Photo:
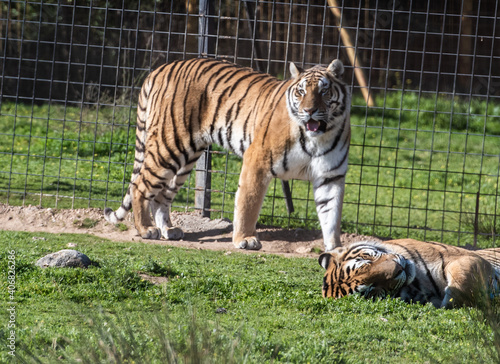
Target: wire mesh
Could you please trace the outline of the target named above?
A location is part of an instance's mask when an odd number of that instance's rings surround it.
[[[352,139],[343,216],[343,230],[389,237],[409,237],[453,243],[496,242],[500,229],[500,100],[500,61],[498,1],[427,1],[361,0],[354,2],[328,0],[292,1],[212,1],[213,13],[200,15],[198,1],[14,1],[0,1],[0,202],[62,208],[118,206],[127,187],[134,158],[136,98],[145,75],[164,62],[201,56],[216,57],[266,71],[280,78],[287,78],[290,60],[306,67],[340,58],[346,66],[345,80],[352,86]],[[271,183],[261,214],[261,223],[294,227],[319,228],[310,184],[303,181],[290,181],[295,212],[288,215],[280,183]],[[241,162],[236,156],[215,147],[212,151],[211,211],[213,217],[231,217]],[[195,179],[192,175],[175,200],[176,209],[194,209]],[[204,54],[198,50],[200,17],[213,21],[214,30],[205,35],[215,45]]]

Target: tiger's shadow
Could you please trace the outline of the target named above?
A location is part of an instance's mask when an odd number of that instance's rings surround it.
[[[301,242],[312,242],[322,238],[321,231],[317,230],[293,229],[287,229],[258,225],[257,228],[258,237],[262,242],[271,241],[284,241],[292,243]],[[184,240],[205,242],[207,243],[214,242],[223,242],[232,243],[232,224],[224,228],[214,228],[203,231],[189,232],[191,231],[185,231],[184,236]]]

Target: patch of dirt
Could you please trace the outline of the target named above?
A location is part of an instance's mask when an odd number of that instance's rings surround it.
[[[152,276],[148,274],[140,272],[138,272],[138,274],[140,278],[148,281],[156,285],[160,285],[164,283],[168,282],[168,278],[160,276]]]
[[[133,223],[132,214],[128,214],[121,226],[115,226],[104,219],[103,210],[95,208],[69,210],[65,209],[46,209],[35,206],[12,206],[0,203],[0,229],[5,230],[37,232],[90,234],[114,241],[132,241],[189,248],[245,252],[251,253],[234,247],[231,240],[232,232],[232,223],[226,219],[213,219],[205,218],[196,212],[181,213],[173,211],[171,215],[174,226],[180,227],[185,233],[184,239],[178,241],[156,240],[149,240],[143,239],[138,235]],[[292,229],[286,229],[263,226],[258,226],[257,230],[262,243],[262,249],[257,253],[269,253],[290,256],[302,256],[317,257],[319,252],[324,250],[321,232],[316,230]],[[378,238],[353,234],[343,234],[341,238],[343,244],[368,239],[380,241]]]

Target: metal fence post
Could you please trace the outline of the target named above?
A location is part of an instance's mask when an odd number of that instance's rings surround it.
[[[210,172],[211,166],[211,149],[209,146],[198,160],[196,164],[195,193],[195,208],[200,209],[203,217],[210,217],[211,197],[211,176]],[[199,19],[198,42],[198,47],[199,57],[207,57],[214,49],[214,38],[209,36],[213,34],[214,24],[214,20],[208,16],[214,14],[213,5],[213,0],[200,0],[199,5]]]

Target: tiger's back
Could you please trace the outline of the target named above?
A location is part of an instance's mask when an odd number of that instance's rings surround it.
[[[151,74],[146,82],[150,85],[158,85],[152,93],[141,92],[139,103],[141,108],[147,107],[146,113],[138,123],[138,127],[144,125],[148,133],[158,133],[164,146],[168,145],[172,155],[181,154],[187,161],[211,144],[216,143],[242,157],[263,121],[272,117],[270,111],[276,107],[277,100],[281,99],[289,82],[282,82],[269,75],[229,63],[207,59],[193,59],[186,61],[178,61],[162,66]],[[151,144],[156,142],[153,137],[149,139]],[[151,115],[151,111],[157,113],[161,110],[161,114]],[[151,153],[159,152],[158,150],[150,149]],[[157,145],[146,145],[147,149]]]
[[[182,230],[172,227],[168,212],[169,207],[178,191],[188,177],[196,161],[206,147],[214,142],[244,158],[236,200],[233,243],[241,248],[260,249],[260,242],[256,237],[255,226],[265,192],[272,177],[312,180],[318,192],[320,208],[328,210],[322,220],[324,226],[325,244],[332,248],[340,243],[340,216],[350,136],[349,112],[350,94],[340,79],[344,66],[336,60],[327,68],[318,67],[305,71],[291,65],[294,74],[291,80],[281,81],[272,76],[226,62],[208,59],[193,59],[185,61],[177,61],[160,67],[148,76],[139,94],[135,162],[130,186],[120,209],[115,212],[106,208],[105,215],[110,222],[120,221],[133,206],[136,227],[143,238],[158,238],[162,235],[170,239],[182,238]],[[328,212],[331,208],[335,210],[334,222],[329,222]],[[331,193],[337,196],[336,202],[330,205]],[[156,226],[151,223],[150,207]]]

